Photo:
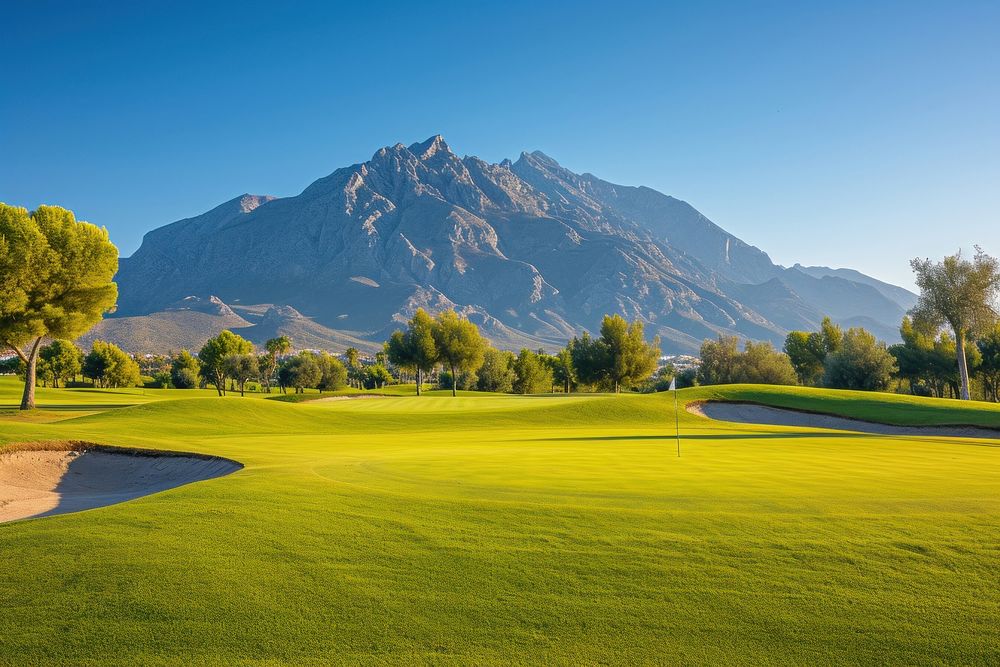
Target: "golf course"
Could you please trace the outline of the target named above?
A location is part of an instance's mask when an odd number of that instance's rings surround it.
[[[678,391],[681,457],[676,454],[674,394],[517,396],[429,392],[418,398],[410,385],[370,400],[281,401],[259,395],[217,397],[215,390],[38,389],[38,410],[17,412],[21,384],[11,376],[0,379],[0,448],[43,449],[69,441],[220,457],[239,464],[215,477],[86,511],[0,523],[0,665],[135,665],[424,664],[996,664],[1000,657],[1000,440],[968,428],[964,435],[884,435],[798,426],[742,424],[709,419],[684,409],[701,401],[739,401],[905,426],[1000,427],[998,405],[875,393],[747,385],[703,387]]]

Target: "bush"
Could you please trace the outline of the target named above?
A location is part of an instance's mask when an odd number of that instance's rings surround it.
[[[193,389],[199,387],[199,378],[197,370],[190,368],[182,368],[174,370],[171,374],[171,381],[174,387],[178,389]]]
[[[458,380],[457,387],[453,387],[452,376],[450,372],[443,370],[438,374],[438,386],[442,389],[472,390],[476,388],[478,379],[476,374],[466,371],[460,371],[458,374]]]
[[[826,357],[823,385],[832,388],[877,391],[884,390],[888,387],[897,368],[895,359],[888,351],[885,344],[876,340],[874,335],[862,328],[851,328],[845,334],[839,349]]]
[[[172,377],[171,373],[166,371],[158,371],[152,375],[152,381],[149,383],[152,388],[158,388],[162,389],[173,388]]]
[[[487,348],[484,354],[484,362],[478,372],[477,389],[481,391],[505,393],[511,392],[516,378],[514,367],[515,355],[508,351],[503,351],[492,348]]]

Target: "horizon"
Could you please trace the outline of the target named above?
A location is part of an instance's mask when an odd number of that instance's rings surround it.
[[[456,152],[494,161],[539,149],[570,170],[624,185],[644,185],[689,203],[719,226],[767,253],[777,264],[850,268],[913,290],[909,261],[979,246],[1000,255],[1000,163],[1000,46],[991,34],[1000,6],[974,2],[942,13],[933,4],[844,5],[835,12],[789,4],[753,9],[721,4],[693,8],[628,2],[611,13],[595,3],[537,8],[522,2],[503,7],[360,7],[170,4],[84,6],[51,1],[8,9],[9,36],[0,51],[11,72],[0,102],[0,125],[17,130],[0,134],[0,149],[18,158],[0,164],[0,200],[19,206],[59,205],[108,230],[124,258],[136,251],[144,232],[200,214],[244,191],[290,197],[333,170],[367,159],[378,147],[443,133]],[[34,27],[42,24],[51,37],[44,50],[37,49]],[[954,234],[942,243],[942,225]],[[830,230],[816,243],[815,230]]]

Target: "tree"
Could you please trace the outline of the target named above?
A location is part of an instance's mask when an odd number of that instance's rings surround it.
[[[570,393],[573,387],[577,383],[576,371],[573,364],[572,351],[568,345],[552,357],[553,382],[563,387],[564,393]]]
[[[95,340],[90,351],[84,358],[82,366],[82,371],[85,376],[90,378],[101,387],[128,387],[138,385],[141,381],[139,367],[135,360],[115,345],[104,341]]]
[[[602,321],[601,330],[601,340],[607,351],[607,361],[606,376],[611,382],[615,392],[619,394],[622,388],[630,388],[633,383],[640,382],[648,378],[655,372],[660,354],[660,340],[657,335],[650,345],[645,342],[643,324],[638,319],[628,324],[620,315],[605,315]]]
[[[822,348],[817,349],[815,342],[821,339],[817,334],[801,331],[791,331],[786,337],[783,349],[794,369],[800,383],[807,386],[816,384],[822,376],[824,368],[825,352]]]
[[[470,391],[477,389],[478,383],[478,376],[476,372],[472,372],[465,370],[458,372],[457,376],[453,376],[449,370],[443,370],[437,375],[438,385],[441,389]]]
[[[738,337],[721,335],[716,341],[706,340],[701,347],[701,362],[697,374],[697,381],[704,385],[743,383],[792,385],[797,383],[797,375],[788,355],[775,350],[771,344],[766,342],[758,343],[746,340],[742,353],[738,347]],[[688,383],[690,378],[684,376],[681,381]]]
[[[606,370],[610,363],[607,347],[601,340],[591,338],[590,333],[585,332],[579,337],[574,337],[570,342],[568,347],[578,382],[587,385],[599,385],[606,377]]]
[[[756,343],[748,340],[745,344],[743,353],[737,358],[736,371],[737,381],[742,383],[782,385],[797,385],[797,377],[794,369],[787,354],[776,351],[770,343],[766,342]]]
[[[423,373],[432,371],[438,361],[439,355],[434,332],[436,327],[435,322],[423,309],[418,309],[410,320],[405,331],[398,330],[393,333],[386,345],[386,351],[389,361],[400,368],[411,369],[416,372],[416,383],[417,395],[420,396],[423,380]]]
[[[826,357],[839,349],[843,336],[841,328],[828,317],[824,317],[819,332],[792,331],[787,335],[783,350],[788,356],[800,383],[804,385],[814,385],[819,383],[823,374]]]
[[[40,350],[39,354],[40,360],[44,361],[52,377],[54,387],[58,387],[59,380],[63,380],[64,384],[76,377],[82,370],[83,353],[72,341],[57,339]]]
[[[284,387],[293,387],[296,393],[302,393],[305,388],[316,387],[322,381],[323,373],[315,355],[308,352],[300,352],[299,354],[283,361],[279,367],[278,372],[279,383]]]
[[[516,378],[514,367],[515,355],[511,352],[490,347],[484,351],[484,361],[478,372],[477,389],[481,391],[507,393],[513,391],[514,382]]]
[[[349,376],[348,371],[340,360],[325,352],[314,355],[320,370],[320,378],[316,385],[321,393],[325,390],[330,391],[334,391],[347,385]]]
[[[437,317],[432,330],[434,342],[440,362],[449,368],[452,378],[456,380],[460,371],[475,373],[482,364],[487,344],[475,324],[459,316],[453,311],[442,311]],[[456,382],[452,381],[452,396],[457,395]]]
[[[380,389],[394,380],[393,376],[386,366],[380,363],[377,363],[367,367],[366,372],[365,387],[371,389]]]
[[[345,358],[347,375],[349,383],[359,389],[363,387],[364,382],[366,375],[365,370],[360,360],[360,351],[354,347],[350,347],[345,350]]]
[[[25,410],[34,408],[36,371],[39,351],[43,337],[74,339],[89,329],[114,307],[117,297],[117,288],[112,279],[118,268],[118,250],[110,241],[106,230],[76,219],[72,212],[58,207],[43,206],[32,212],[0,203],[0,343],[10,348],[26,364],[25,384],[20,408]]]
[[[982,381],[985,397],[994,402],[1000,402],[1000,323],[997,323],[986,333],[978,339],[977,344],[981,357],[981,362],[979,372]]]
[[[739,382],[737,374],[738,369],[737,364],[740,353],[738,348],[739,340],[736,336],[720,335],[716,341],[706,340],[702,343],[700,350],[701,363],[698,369],[698,382],[703,385],[730,384]]]
[[[972,261],[962,259],[961,251],[937,263],[927,259],[916,258],[911,261],[916,283],[921,292],[918,303],[911,311],[916,327],[928,331],[935,331],[945,324],[951,328],[955,341],[960,384],[960,395],[963,400],[970,400],[969,373],[966,354],[966,343],[969,338],[988,330],[998,318],[995,303],[1000,290],[1000,263],[977,247]]]
[[[271,383],[277,369],[279,357],[288,353],[291,349],[291,340],[286,336],[279,336],[267,340],[265,344],[265,353],[259,359],[258,363],[260,371],[260,377],[266,393],[270,393],[271,387]]]
[[[552,369],[541,355],[528,349],[522,349],[514,362],[513,368],[516,378],[513,384],[513,390],[517,393],[524,394],[543,393],[551,390],[553,379]]]
[[[201,366],[201,372],[207,381],[215,385],[219,396],[225,396],[225,384],[227,377],[226,358],[235,355],[244,355],[253,353],[253,344],[228,330],[223,330],[219,335],[208,340],[200,350],[198,356]]]
[[[224,358],[223,363],[223,368],[226,376],[235,380],[241,396],[245,396],[245,386],[248,381],[259,376],[260,372],[258,358],[252,354],[248,353],[242,354],[233,354]]]
[[[827,356],[823,381],[825,387],[874,391],[885,390],[889,385],[893,376],[897,369],[895,359],[887,350],[885,343],[876,340],[875,336],[863,328],[850,328],[844,335],[839,349]]]
[[[171,367],[170,372],[171,378],[171,382],[175,388],[182,389],[192,389],[198,387],[198,377],[200,370],[200,362],[186,350],[183,350],[171,360]]]

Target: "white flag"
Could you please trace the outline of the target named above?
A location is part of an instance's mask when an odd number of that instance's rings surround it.
[[[676,379],[674,378],[673,377],[669,386],[668,391],[676,391]]]

